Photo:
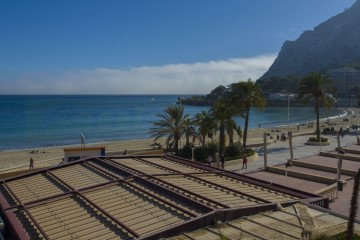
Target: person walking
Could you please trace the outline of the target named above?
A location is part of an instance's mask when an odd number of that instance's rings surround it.
[[[85,135],[84,137],[83,133],[81,133],[81,147],[84,147],[85,149]]]
[[[339,131],[340,131],[340,135],[341,135],[343,139],[344,136],[344,132],[342,126]]]
[[[243,165],[242,169],[247,169],[247,165],[248,161],[246,154],[247,153],[244,153],[243,160]]]
[[[207,159],[209,167],[210,165],[211,167],[212,160],[213,160],[210,154]]]
[[[33,158],[30,158],[29,169],[33,169],[34,167],[34,162]]]
[[[222,154],[220,159],[221,161],[221,166],[223,170],[224,168],[225,159],[224,154]]]
[[[127,154],[127,149],[125,149],[123,153],[123,156],[126,156]]]

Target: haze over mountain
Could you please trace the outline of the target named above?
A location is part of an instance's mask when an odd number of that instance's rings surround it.
[[[304,31],[298,39],[294,41],[286,41],[283,45],[276,59],[269,69],[260,79],[266,79],[273,76],[285,77],[289,75],[294,75],[301,76],[312,71],[325,71],[329,69],[347,66],[354,64],[359,65],[360,61],[360,0],[354,3],[352,7],[322,23],[312,30]]]

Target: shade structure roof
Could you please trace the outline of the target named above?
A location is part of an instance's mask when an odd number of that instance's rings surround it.
[[[303,201],[327,207],[329,199],[236,174],[173,156],[160,156],[91,157],[63,165],[40,170],[32,173],[0,180],[0,204],[2,213],[6,219],[9,231],[15,239],[157,239],[161,237],[170,237],[185,231],[189,231],[210,225],[216,220],[227,221],[262,211],[276,208],[278,201],[285,206],[299,201]]]
[[[313,239],[323,234],[330,236],[347,231],[348,220],[342,216],[330,212],[322,208],[300,203],[284,208],[261,212],[253,215],[244,217],[223,223],[220,223],[193,231],[183,233],[177,236],[166,239],[169,240],[200,240],[204,239],[209,240],[230,239],[253,240],[275,239],[279,240],[298,239]],[[360,234],[360,223],[354,223],[354,233]]]

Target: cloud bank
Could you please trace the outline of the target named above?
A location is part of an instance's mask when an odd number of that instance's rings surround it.
[[[258,79],[269,68],[276,58],[276,54],[272,54],[247,58],[237,58],[226,60],[204,62],[189,64],[172,64],[161,66],[149,66],[127,69],[118,69],[100,68],[83,71],[63,72],[55,74],[43,73],[36,73],[17,75],[6,74],[1,74],[0,79],[2,83],[0,90],[0,94],[202,94],[207,93],[219,85],[227,85],[234,82],[244,81],[250,78],[254,80]]]

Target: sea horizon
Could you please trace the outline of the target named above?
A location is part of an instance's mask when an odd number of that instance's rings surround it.
[[[157,114],[161,114],[167,106],[176,104],[178,97],[193,96],[182,94],[147,94],[91,95],[87,94],[81,95],[0,95],[0,110],[2,114],[0,118],[0,151],[51,147],[78,144],[82,132],[85,136],[87,143],[102,143],[116,141],[130,141],[150,138],[149,129],[154,121],[158,120]],[[287,125],[287,107],[267,107],[263,113],[254,108],[251,110],[249,128],[254,129],[260,125],[265,128]],[[297,124],[303,122],[313,121],[315,117],[314,108],[310,107],[290,107],[290,124]],[[184,111],[192,117],[203,110],[211,108],[204,106],[192,106],[184,105]],[[321,118],[337,116],[344,113],[344,108],[335,108],[328,110],[323,108]],[[236,117],[236,122],[243,128],[244,119]]]

